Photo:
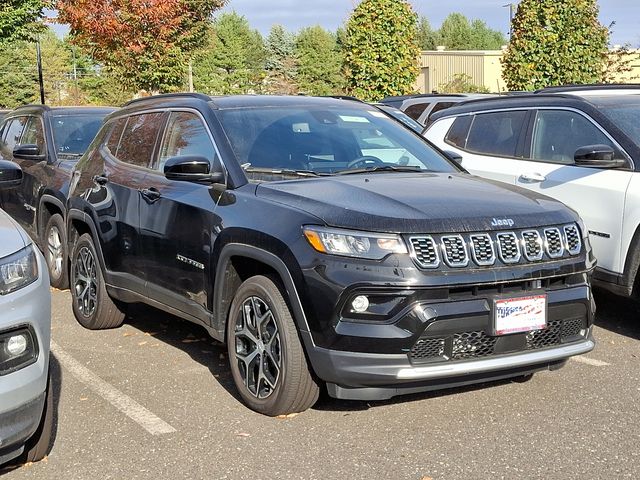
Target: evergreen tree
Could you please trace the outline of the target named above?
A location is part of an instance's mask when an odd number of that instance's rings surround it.
[[[298,88],[295,81],[297,70],[297,63],[294,50],[295,46],[295,39],[293,35],[286,31],[282,25],[274,25],[271,29],[266,41],[266,48],[267,52],[266,65],[267,74],[266,83],[266,88],[269,93],[280,94],[293,94],[298,92]]]
[[[503,76],[509,89],[514,90],[532,90],[549,86],[576,83],[590,83],[602,81],[607,62],[608,29],[598,22],[598,8],[595,0],[566,0],[559,2],[552,0],[522,0],[518,7],[512,26],[513,32],[511,40],[503,58]]]
[[[437,45],[438,37],[438,32],[433,30],[426,16],[422,16],[419,21],[417,31],[417,43],[421,50],[435,50]]]
[[[295,56],[298,64],[296,78],[298,86],[302,92],[313,95],[327,95],[338,94],[342,91],[343,78],[341,72],[342,57],[337,45],[336,36],[319,26],[303,28],[298,34],[295,46]]]
[[[419,47],[416,42],[417,30],[417,15],[406,0],[363,0],[354,10],[347,24],[345,46],[344,72],[347,82],[347,92],[359,98],[371,101],[390,95],[399,95],[413,92],[416,79],[419,72],[418,65]]]

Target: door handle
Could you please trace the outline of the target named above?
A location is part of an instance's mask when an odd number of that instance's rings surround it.
[[[161,197],[161,193],[154,187],[144,189],[140,190],[141,195],[147,200],[151,202],[155,202],[157,200]]]
[[[536,172],[531,172],[533,173],[529,173],[521,174],[518,179],[519,180],[526,183],[538,183],[543,182],[547,179],[546,178],[545,176],[541,174]]]
[[[107,177],[104,175],[97,175],[93,177],[93,181],[98,185],[104,186],[108,181],[108,177]]]

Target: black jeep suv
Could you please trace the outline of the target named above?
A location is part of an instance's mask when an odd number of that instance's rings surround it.
[[[580,218],[561,203],[530,192],[476,178],[464,173],[420,137],[369,105],[329,98],[243,96],[214,98],[196,94],[175,94],[134,101],[110,116],[74,172],[68,203],[68,235],[71,254],[71,287],[74,315],[84,327],[96,329],[120,326],[127,303],[143,302],[202,325],[216,339],[227,343],[233,378],[246,405],[268,415],[302,411],[315,403],[321,382],[332,396],[347,399],[382,399],[401,394],[495,379],[528,376],[538,370],[560,367],[570,356],[590,351],[594,345],[591,335],[594,308],[588,278],[595,264]]]
[[[51,285],[58,288],[67,288],[68,272],[64,216],[66,199],[72,168],[92,141],[106,115],[112,112],[114,108],[72,107],[50,107],[42,105],[31,105],[18,108],[6,115],[0,126],[0,159],[9,160],[18,164],[22,171],[23,180],[19,186],[1,191],[2,207],[23,226],[45,254],[50,276]]]

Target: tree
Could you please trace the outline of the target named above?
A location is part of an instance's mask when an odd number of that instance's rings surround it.
[[[489,28],[484,21],[477,19],[470,22],[462,13],[451,13],[443,22],[437,34],[437,40],[439,45],[443,45],[450,50],[494,50],[499,49],[508,42],[505,37],[501,32]]]
[[[438,31],[433,30],[428,20],[425,16],[422,16],[419,21],[417,29],[417,41],[418,45],[421,50],[435,50],[438,40]]]
[[[254,92],[260,89],[260,85],[264,74],[264,67],[266,54],[263,39],[259,32],[251,29],[246,18],[233,12],[223,14],[215,20],[210,35],[209,45],[194,57],[194,84],[197,90],[212,94],[236,94]]]
[[[282,25],[273,25],[267,38],[266,43],[267,56],[266,63],[267,77],[265,81],[268,93],[283,94],[295,94],[298,90],[295,80],[297,69],[297,62],[294,53],[295,40],[293,35],[286,31]]]
[[[418,59],[420,50],[416,42],[417,24],[417,16],[408,2],[404,0],[363,0],[355,9],[347,23],[347,33],[345,41],[344,73],[347,81],[347,92],[369,102],[386,96],[413,93],[416,79],[419,72]]]
[[[296,78],[298,86],[302,92],[313,95],[329,95],[342,93],[343,78],[341,73],[342,57],[341,52],[338,50],[336,36],[319,26],[303,28],[298,34],[295,45],[295,56],[297,60],[297,71]]]
[[[46,1],[42,0],[2,0],[0,7],[0,42],[7,41],[33,39],[36,34],[46,29],[42,24],[37,22],[42,16]]]
[[[188,61],[193,51],[204,44],[211,13],[224,4],[225,0],[57,0],[59,22],[70,24],[73,41],[84,49],[110,73],[119,77],[123,84],[129,88],[146,90],[152,92],[171,91],[184,86]]]
[[[489,93],[489,89],[485,86],[472,83],[472,76],[462,73],[454,74],[452,80],[446,83],[439,85],[438,90],[439,93]]]
[[[561,2],[554,0],[522,0],[518,7],[512,26],[513,34],[502,61],[503,67],[503,77],[510,90],[533,90],[549,86],[576,83],[594,83],[602,80],[607,57],[608,29],[598,22],[598,8],[595,0],[565,0]]]
[[[35,57],[31,58],[24,53],[28,46],[25,42],[8,42],[0,48],[0,90],[0,108],[14,108],[20,105],[35,102],[38,98],[38,87],[37,72],[35,64]]]

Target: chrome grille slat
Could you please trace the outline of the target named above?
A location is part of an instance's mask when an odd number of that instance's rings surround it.
[[[579,231],[577,225],[565,225],[563,228],[566,240],[566,249],[571,255],[575,255],[579,254],[582,248],[582,244]]]
[[[538,261],[542,259],[543,255],[543,243],[540,234],[537,230],[527,230],[522,232],[523,246],[524,254],[528,261]]]
[[[410,237],[411,253],[418,265],[424,268],[437,268],[440,264],[440,259],[437,246],[432,236],[426,236],[422,237]]]
[[[561,229],[555,228],[547,228],[544,230],[545,242],[545,248],[547,255],[551,258],[559,258],[563,256],[564,252],[564,244],[560,230]]]
[[[451,267],[464,267],[468,265],[469,261],[465,240],[463,239],[461,235],[450,235],[441,237],[441,244],[445,263]]]
[[[470,248],[474,262],[481,266],[489,266],[494,264],[496,259],[493,242],[489,234],[474,234],[470,235]]]
[[[499,256],[502,262],[509,264],[519,262],[521,257],[519,242],[517,237],[514,232],[502,232],[497,234]]]

